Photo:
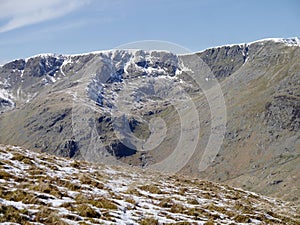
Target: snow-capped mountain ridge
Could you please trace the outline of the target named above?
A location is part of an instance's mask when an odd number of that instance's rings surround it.
[[[188,53],[176,54],[179,55],[183,56],[188,55],[190,55],[203,52],[210,49],[226,47],[240,46],[249,45],[256,43],[266,42],[269,41],[277,43],[281,43],[285,44],[289,46],[300,46],[300,38],[296,37],[291,37],[289,38],[265,38],[250,42],[238,43],[228,44],[224,44],[222,45],[209,47],[199,51],[196,51]],[[31,58],[40,57],[50,57],[48,56],[55,57],[60,57],[65,58],[77,56],[82,56],[91,54],[96,55],[101,54],[105,54],[107,55],[113,52],[121,51],[125,51],[129,53],[133,53],[139,51],[154,52],[152,51],[159,52],[168,52],[170,51],[162,50],[154,50],[150,51],[139,49],[109,49],[107,50],[101,50],[82,53],[70,54],[66,54],[46,53],[42,53],[31,56],[25,59],[26,61]]]
[[[97,81],[98,85],[92,84],[88,86],[98,87],[96,88],[97,95],[101,92],[103,83],[119,82],[130,77],[141,76],[166,76],[178,74],[180,70],[177,56],[171,53],[164,51],[123,50],[114,49],[109,51],[100,51],[83,54],[70,55],[46,54],[41,54],[25,59],[16,60],[6,64],[2,68],[3,70],[7,70],[11,73],[5,78],[0,79],[0,84],[3,88],[15,86],[18,82],[22,87],[25,79],[31,79],[30,77],[36,77],[37,82],[41,83],[41,85],[45,85],[52,84],[66,76],[67,72],[70,76],[72,74],[65,68],[71,68],[76,64],[81,64],[81,60],[96,61],[110,65],[110,69],[108,67],[100,74],[96,71],[89,74],[92,78],[93,82]],[[96,100],[102,97],[97,96],[92,99]],[[9,100],[12,100],[18,98],[16,95]],[[11,92],[12,97],[14,95],[13,91],[7,90]]]
[[[225,44],[217,46],[213,46],[200,51],[198,51],[190,53],[189,54],[201,53],[211,49],[215,49],[219,48],[228,47],[240,46],[240,47],[244,46],[248,46],[254,44],[262,44],[265,42],[281,43],[286,45],[289,46],[300,46],[300,38],[296,37],[293,37],[289,38],[266,38],[250,42],[237,43],[229,44]],[[185,54],[180,54],[183,55],[187,55]]]
[[[259,43],[269,41],[271,41],[275,43],[282,43],[287,45],[288,46],[300,46],[300,39],[297,37],[293,37],[289,38],[268,38],[257,40],[258,41],[240,43],[232,44],[226,44],[218,46],[215,46],[209,47],[203,50],[188,53],[176,54],[181,56],[190,55],[203,52],[210,49],[220,48],[224,47],[228,47],[250,45],[255,43]],[[28,57],[24,59],[26,63],[29,59],[30,59],[38,57],[46,58],[47,57],[53,57],[67,59],[71,57],[80,56],[84,56],[92,54],[94,55],[103,54],[109,55],[111,53],[115,51],[126,51],[129,53],[133,53],[139,51],[145,51],[141,49],[110,49],[108,50],[101,50],[82,53],[70,54],[48,53],[41,53],[31,56]],[[161,52],[168,52],[170,51],[162,50],[154,50],[152,51]],[[9,63],[9,62],[2,65],[0,65],[0,67],[3,67],[4,65]],[[22,60],[22,58],[20,58],[16,60]],[[146,51],[149,52],[153,52],[151,51]]]

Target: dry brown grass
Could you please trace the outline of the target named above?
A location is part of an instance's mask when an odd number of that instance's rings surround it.
[[[34,167],[36,168],[33,168],[29,170],[28,171],[31,176],[38,176],[45,175],[46,174],[46,170],[44,169],[38,168]]]
[[[248,216],[244,215],[238,215],[234,217],[234,219],[236,222],[243,223],[250,223],[251,221],[251,220]]]
[[[214,222],[210,220],[210,221],[205,222],[204,225],[215,225],[215,223]]]
[[[81,162],[81,161],[76,160],[74,161],[70,164],[70,166],[75,168],[78,169],[82,168],[85,163]]]
[[[156,186],[152,184],[148,185],[145,185],[137,187],[142,190],[147,191],[153,194],[162,194],[163,192]]]
[[[172,207],[172,206],[174,203],[172,199],[170,198],[164,198],[160,201],[159,206],[164,208],[168,208]]]
[[[196,223],[192,223],[183,221],[184,222],[179,222],[167,224],[170,225],[189,225],[193,224],[194,225],[195,224],[196,225]]]
[[[89,175],[85,174],[79,174],[79,181],[83,184],[89,185],[93,187],[100,188],[98,189],[102,189],[104,188],[104,184],[94,178],[91,178]]]
[[[235,213],[230,211],[225,207],[223,207],[217,206],[213,204],[210,204],[203,207],[203,208],[208,210],[212,212],[217,212],[230,216],[228,217],[232,217],[236,215]]]
[[[193,216],[193,218],[198,219],[200,217],[208,217],[211,215],[208,212],[201,208],[197,208],[199,207],[195,208],[189,208],[185,210],[185,214],[190,215],[188,216]]]
[[[158,225],[159,224],[157,219],[153,218],[144,218],[146,219],[141,219],[139,222],[140,225]]]
[[[18,153],[15,152],[12,158],[12,160],[13,160],[17,161],[22,162],[29,165],[34,165],[33,161],[34,159],[30,157],[28,157],[22,154]]]
[[[98,208],[100,208],[112,210],[117,210],[118,208],[116,204],[110,200],[104,197],[100,197],[88,196],[81,194],[80,194],[76,196],[76,202],[82,204],[89,204]]]
[[[8,180],[10,179],[14,179],[17,178],[13,175],[3,170],[1,170],[0,173],[0,179]]]
[[[112,222],[116,222],[116,216],[112,211],[120,211],[121,207],[116,202],[120,200],[126,202],[126,211],[133,210],[136,217],[144,219],[136,221],[140,224],[159,224],[154,215],[148,214],[145,218],[140,208],[146,210],[151,208],[150,204],[159,208],[159,216],[173,220],[176,225],[194,224],[200,220],[207,220],[207,225],[220,223],[224,218],[231,220],[232,224],[239,223],[248,223],[254,219],[261,221],[265,224],[297,224],[293,217],[278,210],[271,211],[265,208],[272,205],[268,200],[229,187],[224,190],[213,183],[200,181],[196,179],[190,180],[176,176],[162,179],[152,174],[150,178],[142,182],[135,180],[127,186],[127,182],[119,184],[129,189],[117,192],[108,185],[103,185],[123,176],[124,170],[117,170],[117,174],[112,175],[99,171],[88,173],[84,164],[79,166],[79,161],[72,162],[81,170],[71,175],[49,177],[47,173],[52,174],[66,163],[53,160],[53,163],[44,162],[45,168],[40,168],[34,164],[23,172],[29,172],[31,176],[23,175],[18,176],[13,171],[7,173],[4,169],[0,170],[0,174],[9,186],[0,186],[0,196],[5,200],[30,204],[28,210],[19,210],[11,206],[0,206],[0,222],[8,221],[27,225],[31,222],[38,222],[42,224],[66,224],[63,219],[75,221],[79,224],[99,223],[98,218]],[[66,202],[59,206],[52,205],[50,199],[68,197],[73,200]],[[14,156],[14,160],[31,161],[30,157],[22,156],[22,151]],[[7,162],[1,161],[3,168],[9,169],[12,165],[8,159]],[[14,185],[14,189],[9,189],[12,182],[8,179],[14,179],[18,184]],[[253,206],[263,202],[262,208],[255,209]],[[222,203],[226,206],[217,205],[222,199],[230,201]],[[97,193],[96,188],[104,190],[106,194]],[[183,222],[188,218],[196,222],[192,223]],[[76,191],[74,193],[67,195],[68,191]],[[39,212],[31,211],[30,209],[39,209]],[[63,214],[64,210],[72,212]],[[271,215],[273,219],[266,216],[266,214]],[[139,202],[148,202],[145,205]],[[136,197],[140,200],[135,201]]]
[[[25,210],[19,210],[12,206],[8,206],[0,205],[0,222],[8,222],[24,224],[28,224],[28,223],[24,221],[28,220],[28,217],[25,215],[29,213]]]
[[[198,200],[195,198],[189,198],[187,201],[188,204],[197,205],[199,204]]]
[[[125,192],[126,194],[138,196],[142,196],[142,194],[135,188],[131,188],[133,187],[130,188]]]
[[[133,198],[129,197],[125,198],[125,201],[134,205],[136,204],[136,202]]]
[[[39,183],[35,184],[30,187],[31,190],[36,191],[47,194],[53,195],[54,197],[61,198],[65,195],[59,191],[59,189],[48,181],[47,183],[43,182],[43,180],[40,180]]]
[[[95,218],[100,218],[101,216],[101,214],[99,213],[90,206],[91,205],[85,204],[81,204],[76,207],[76,210],[80,216],[84,217]]]
[[[36,195],[27,191],[22,191],[24,190],[16,189],[18,190],[2,192],[2,194],[1,196],[7,200],[12,201],[21,202],[27,204],[40,204],[41,202]]]
[[[176,203],[175,203],[171,206],[170,211],[173,213],[184,213],[184,212],[186,209],[183,205]]]
[[[35,222],[39,222],[45,224],[51,224],[62,225],[66,225],[69,223],[67,223],[62,220],[61,221],[61,216],[59,216],[57,211],[49,208],[50,207],[42,206],[39,210],[35,215],[34,220]]]
[[[110,200],[109,200],[104,197],[102,197],[92,201],[91,204],[99,208],[101,208],[113,210],[117,210],[118,208],[116,204]]]

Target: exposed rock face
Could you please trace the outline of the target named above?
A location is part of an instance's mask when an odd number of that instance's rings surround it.
[[[37,57],[28,59],[28,60],[25,65],[24,70],[24,75],[31,76],[35,76],[39,77],[47,75],[52,76],[59,71],[60,67],[62,64],[64,60],[62,58],[58,58],[53,56],[49,56],[47,57]]]
[[[3,66],[3,69],[8,70],[24,70],[25,68],[25,64],[26,64],[24,59],[18,59],[20,60],[16,60],[12,62],[8,63]]]
[[[4,112],[4,108],[11,107],[13,107],[13,103],[8,100],[4,99],[1,98],[0,101],[0,110],[2,107]]]
[[[229,76],[240,68],[245,62],[248,56],[248,50],[249,46],[245,44],[246,45],[225,46],[216,48],[208,49],[198,54],[203,60],[211,69],[214,75],[219,79],[224,78]]]
[[[186,166],[179,172],[230,184],[288,200],[299,201],[299,167],[300,143],[299,139],[300,119],[299,109],[300,87],[300,48],[295,39],[278,41],[262,41],[246,44],[213,48],[193,55],[201,58],[212,71],[200,70],[195,72],[204,87],[213,79],[217,78],[222,89],[227,109],[227,121],[224,141],[216,157],[205,171],[199,172],[199,163],[209,139],[212,123],[210,107],[201,89],[189,74],[191,68],[183,66],[183,62],[188,60],[191,64],[198,65],[191,55],[178,56],[172,53],[156,51],[147,52],[138,50],[134,51],[117,50],[73,56],[51,55],[40,55],[26,60],[20,59],[9,63],[0,68],[0,124],[1,129],[0,143],[18,145],[62,156],[116,164],[124,163],[138,166],[147,167],[168,157],[175,149],[181,137],[181,130],[186,136],[198,127],[194,120],[187,121],[188,126],[181,129],[182,118],[178,112],[178,104],[190,98],[199,113],[199,140],[192,156]],[[183,112],[187,119],[192,117],[191,109]],[[151,151],[143,151],[150,145],[156,147]],[[191,136],[186,146],[196,138]],[[164,121],[154,120],[159,117]]]
[[[271,127],[274,131],[281,130],[285,130],[294,131],[296,132],[300,130],[300,109],[299,98],[298,101],[296,96],[276,96],[272,102],[266,105],[266,114],[265,118],[267,125]]]

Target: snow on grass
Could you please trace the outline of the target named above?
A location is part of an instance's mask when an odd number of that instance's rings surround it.
[[[116,167],[71,160],[28,151],[17,147],[0,145],[0,223],[9,222],[33,224],[57,223],[62,224],[77,224],[85,222],[87,224],[174,224],[180,222],[192,224],[203,224],[210,222],[221,224],[288,224],[299,224],[299,212],[292,204],[238,189],[195,179],[191,180],[177,175],[164,175],[156,172],[127,167]]]
[[[22,203],[23,202],[10,201],[0,198],[0,204],[6,205],[8,206],[12,206],[18,209],[19,210],[24,209],[28,206],[27,205]]]

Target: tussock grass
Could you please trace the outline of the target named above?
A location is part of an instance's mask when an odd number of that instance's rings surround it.
[[[84,204],[89,204],[98,208],[108,209],[113,210],[117,210],[118,208],[116,204],[110,200],[102,196],[103,197],[87,196],[82,194],[78,194],[75,199],[77,203]]]
[[[194,198],[189,198],[187,201],[188,204],[197,205],[199,204],[198,200]]]
[[[159,224],[157,219],[153,218],[144,218],[146,219],[141,219],[139,222],[140,225],[158,225]]]
[[[0,222],[8,222],[24,224],[26,223],[23,221],[27,220],[27,218],[26,214],[28,213],[27,210],[19,210],[16,208],[12,206],[8,206],[0,205]]]
[[[34,159],[30,157],[28,157],[22,154],[16,153],[15,153],[11,160],[13,160],[17,161],[22,162],[29,165],[34,165],[33,161]]]
[[[31,190],[47,194],[53,195],[54,197],[61,198],[65,195],[64,194],[60,192],[58,188],[52,184],[48,183],[50,182],[44,183],[41,179],[40,182],[30,187]]]
[[[193,224],[194,225],[195,224],[196,225],[196,223],[184,222],[178,222],[174,223],[170,223],[169,225],[189,225]]]
[[[208,221],[203,224],[205,225],[214,225],[216,224],[212,221]]]
[[[190,180],[178,175],[164,177],[155,173],[144,171],[140,175],[138,170],[114,167],[90,165],[75,160],[70,163],[66,160],[44,154],[31,156],[29,152],[22,156],[23,151],[11,149],[12,158],[15,162],[8,159],[1,161],[0,170],[0,178],[4,179],[0,186],[0,198],[4,200],[4,205],[0,205],[0,222],[12,222],[20,224],[59,224],[64,225],[69,220],[74,221],[78,224],[100,224],[104,221],[116,224],[123,218],[124,214],[131,215],[138,224],[161,224],[156,215],[172,221],[165,224],[196,224],[200,221],[205,224],[221,224],[224,219],[231,221],[227,224],[246,223],[255,219],[265,224],[299,224],[292,213],[296,211],[283,202],[272,200],[246,192],[228,187],[222,187],[213,183],[194,179]],[[11,205],[11,203],[24,205],[26,210],[20,210]],[[24,163],[31,163],[33,158],[38,159],[31,166],[23,168]],[[14,169],[20,165],[22,170]],[[69,164],[75,164],[72,169]],[[144,218],[146,210],[148,215]],[[287,207],[281,210],[282,206]],[[20,164],[16,161],[20,159]]]
[[[8,180],[10,179],[14,179],[17,178],[13,175],[3,170],[1,170],[0,173],[0,179]]]
[[[177,203],[175,203],[171,206],[170,211],[170,212],[175,213],[184,213],[184,212],[186,209],[187,208],[182,205]]]
[[[234,219],[236,222],[243,223],[250,223],[251,221],[251,220],[248,216],[244,215],[238,215],[234,217]]]
[[[50,207],[42,206],[36,214],[35,213],[34,220],[35,222],[39,222],[45,224],[52,224],[63,225],[67,225],[67,223],[62,220],[57,211],[49,208]]]
[[[142,194],[135,188],[131,188],[133,187],[130,188],[125,192],[126,194],[138,196],[142,196]]]
[[[10,191],[5,192],[7,193],[2,193],[2,195],[6,200],[20,202],[27,204],[40,204],[41,202],[37,197],[36,195],[30,192],[17,189],[18,190]]]
[[[160,207],[167,208],[171,208],[174,203],[172,199],[170,198],[164,198],[160,201],[159,205]]]
[[[133,198],[129,197],[125,198],[125,201],[134,205],[136,204],[136,202]]]
[[[96,188],[102,189],[104,188],[104,184],[98,180],[94,178],[91,178],[89,175],[85,174],[80,174],[79,176],[79,180],[82,184],[86,184]]]
[[[142,190],[147,191],[153,194],[162,194],[163,192],[156,186],[152,184],[148,185],[145,185],[137,187]]]
[[[91,204],[98,208],[101,208],[113,210],[117,210],[118,208],[116,204],[104,197],[101,197],[101,198],[91,201]]]
[[[89,205],[87,204],[81,204],[76,207],[76,210],[80,216],[84,217],[95,218],[100,218],[101,216],[101,214],[99,213]]]

